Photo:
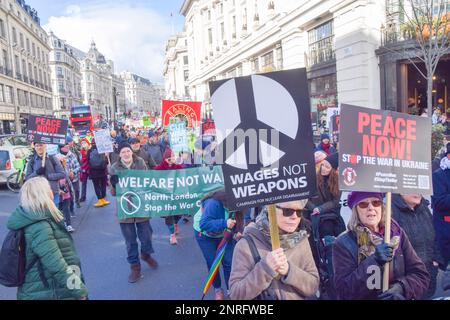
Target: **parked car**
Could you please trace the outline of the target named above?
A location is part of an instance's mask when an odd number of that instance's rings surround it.
[[[0,135],[0,146],[28,146],[29,144],[29,142],[27,140],[27,135]]]
[[[0,184],[6,183],[8,177],[16,171],[14,168],[13,161],[15,160],[28,158],[32,154],[32,149],[27,146],[0,146]]]

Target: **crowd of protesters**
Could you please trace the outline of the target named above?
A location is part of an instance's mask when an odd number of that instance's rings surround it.
[[[200,211],[193,218],[194,236],[206,262],[207,271],[211,268],[218,246],[227,231],[233,234],[232,240],[228,242],[221,262],[224,273],[223,282],[219,273],[213,282],[215,300],[232,299],[244,300],[325,299],[429,299],[435,294],[438,268],[444,271],[443,284],[445,290],[450,289],[450,144],[446,144],[433,177],[434,194],[430,203],[420,194],[393,194],[391,233],[391,243],[384,243],[386,205],[383,201],[384,194],[352,191],[348,196],[347,203],[353,213],[347,226],[341,216],[342,194],[338,184],[339,162],[338,149],[327,134],[323,134],[315,150],[311,150],[315,158],[318,193],[314,198],[276,204],[276,222],[279,228],[281,249],[272,250],[267,207],[254,208],[245,212],[232,212],[228,209],[224,190],[218,190],[202,199]],[[13,214],[8,225],[11,229],[33,224],[26,233],[31,250],[37,245],[33,239],[42,237],[47,249],[37,248],[32,254],[44,255],[61,241],[68,247],[60,258],[67,264],[71,259],[80,264],[71,241],[66,241],[61,228],[71,233],[75,231],[71,222],[76,216],[76,211],[87,198],[87,184],[91,179],[97,200],[92,206],[99,208],[109,205],[108,192],[115,197],[119,171],[129,170],[179,170],[196,166],[214,164],[214,143],[212,139],[198,138],[192,145],[193,149],[176,155],[171,149],[166,131],[157,129],[148,131],[125,127],[110,132],[115,151],[108,155],[100,154],[92,134],[75,143],[71,137],[56,156],[47,155],[45,145],[36,143],[26,170],[26,184],[22,191],[21,206]],[[158,268],[152,241],[153,230],[149,218],[131,218],[120,221],[120,229],[126,245],[127,261],[130,266],[129,283],[136,283],[141,277],[141,259],[152,269]],[[35,293],[30,292],[37,271],[32,269],[18,295],[20,299],[48,298],[47,290],[39,285]],[[389,290],[382,292],[381,282],[368,287],[371,275],[369,271],[379,269],[381,274],[385,263],[390,263]],[[177,246],[178,223],[183,217],[183,211],[169,217],[163,217],[169,231],[168,242]],[[67,277],[51,271],[55,268],[43,260],[44,266],[51,272],[45,276],[59,280],[52,284],[58,287]],[[69,294],[61,289],[58,297],[87,298],[87,290],[83,288]],[[46,241],[47,233],[54,233],[58,236],[54,241]],[[36,199],[43,191],[46,197]],[[36,219],[50,222],[36,223]]]

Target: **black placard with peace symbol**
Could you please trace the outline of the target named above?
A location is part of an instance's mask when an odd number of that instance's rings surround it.
[[[310,108],[307,79],[305,69],[296,69],[224,80],[210,83],[211,100],[216,128],[218,146],[215,155],[215,162],[222,165],[230,208],[237,210],[269,204],[308,198],[316,194],[316,186],[313,136],[311,126]]]

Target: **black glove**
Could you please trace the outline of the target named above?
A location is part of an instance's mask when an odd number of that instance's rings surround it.
[[[378,245],[376,248],[375,255],[375,259],[377,263],[381,266],[389,262],[393,259],[393,248],[384,242],[383,244]]]
[[[46,168],[44,167],[39,167],[41,168],[37,169],[36,173],[38,176],[42,176],[46,174]]]
[[[442,280],[442,289],[445,290],[443,291],[450,290],[450,263],[449,263],[446,270],[443,275]]]
[[[386,291],[378,296],[379,301],[380,300],[405,300],[403,287],[400,283],[396,283],[392,286]]]
[[[110,178],[110,182],[113,187],[115,188],[117,183],[119,182],[119,180],[118,175],[112,175]]]

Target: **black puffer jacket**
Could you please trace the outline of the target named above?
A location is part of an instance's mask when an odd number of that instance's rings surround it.
[[[426,265],[439,260],[435,244],[435,233],[431,213],[428,207],[428,201],[423,198],[421,203],[412,210],[398,193],[392,196],[392,216],[405,231],[413,247],[417,254]]]

